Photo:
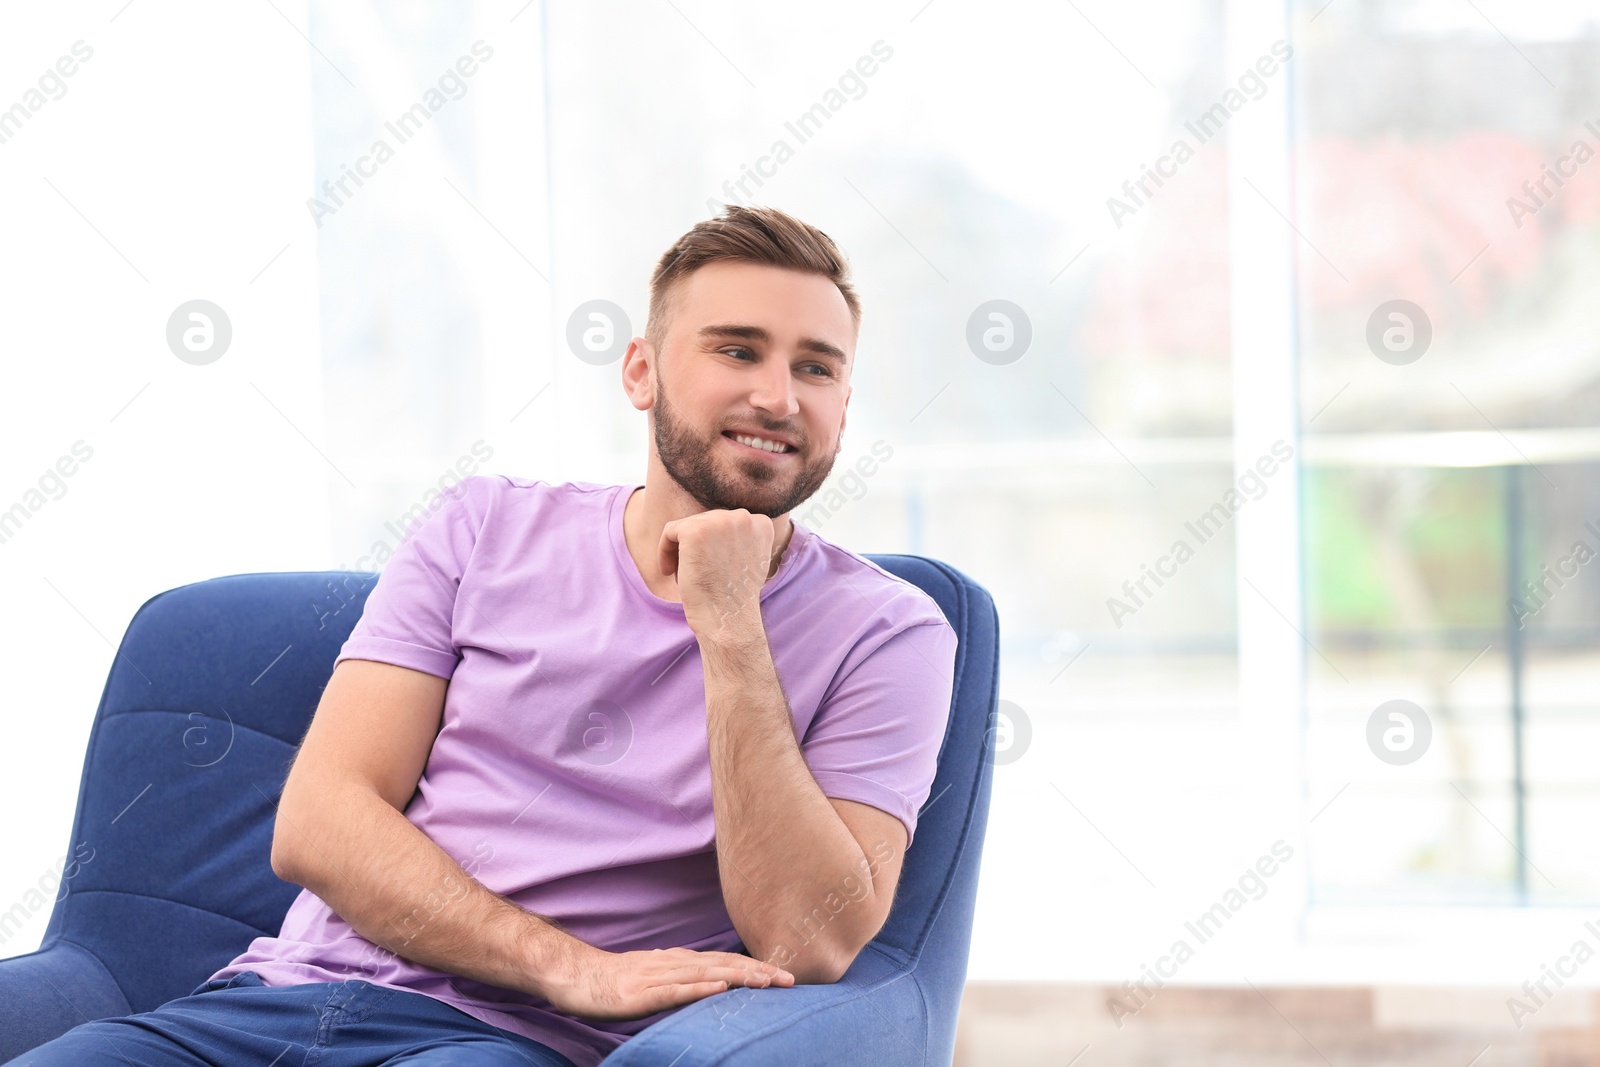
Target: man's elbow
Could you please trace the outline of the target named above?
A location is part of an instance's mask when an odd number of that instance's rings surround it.
[[[838,918],[827,933],[809,940],[796,952],[787,953],[789,961],[775,960],[785,969],[795,976],[796,984],[832,984],[840,981],[854,963],[860,953],[882,928],[886,916],[874,913],[865,926],[857,925],[847,926]]]
[[[833,984],[839,981],[847,970],[848,966],[841,967],[833,964],[821,965],[813,963],[809,965],[791,965],[785,969],[794,975],[796,985]]]
[[[795,959],[781,966],[795,976],[796,985],[813,984],[833,984],[841,980],[853,964],[861,948],[852,949],[844,946],[829,946],[825,949],[814,943]]]

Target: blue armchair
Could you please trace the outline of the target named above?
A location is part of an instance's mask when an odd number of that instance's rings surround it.
[[[341,647],[362,609],[373,575],[339,571],[235,575],[159,593],[136,612],[113,663],[90,736],[62,884],[40,950],[0,961],[0,1064],[86,1021],[146,1011],[186,994],[260,936],[275,935],[299,887],[276,878],[269,863],[276,799]],[[988,592],[954,568],[914,555],[867,557],[933,595],[960,636],[954,698],[937,774],[887,923],[838,984],[755,990],[737,988],[693,1003],[624,1042],[604,1063],[637,1067],[763,1064],[950,1064],[966,969],[977,879],[990,795],[992,721],[997,709],[998,619]]]

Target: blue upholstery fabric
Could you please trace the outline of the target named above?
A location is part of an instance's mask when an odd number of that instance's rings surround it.
[[[147,601],[132,619],[112,666],[88,744],[68,856],[90,856],[61,887],[40,951],[0,961],[0,1064],[88,1020],[145,1011],[187,994],[261,935],[275,935],[299,887],[276,878],[269,862],[276,798],[344,642],[376,577],[355,571],[231,575],[170,590]],[[726,992],[690,1005],[629,1040],[607,1059],[607,1065],[794,1064],[948,1064],[953,1056],[956,1019],[964,980],[991,778],[990,742],[998,695],[998,618],[988,592],[956,569],[920,556],[877,555],[866,557],[935,597],[960,637],[953,708],[936,775],[888,922],[838,984]]]

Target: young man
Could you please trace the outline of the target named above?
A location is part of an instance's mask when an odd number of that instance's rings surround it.
[[[957,637],[935,603],[918,589],[792,521],[790,512],[820,488],[841,448],[861,311],[840,252],[823,233],[776,210],[734,207],[684,234],[655,267],[646,337],[632,339],[621,369],[628,400],[648,414],[651,444],[643,486],[543,482],[494,474],[454,485],[388,563],[347,641],[284,786],[271,855],[276,874],[303,887],[276,937],[261,937],[192,994],[140,1015],[86,1024],[19,1060],[32,1065],[254,1063],[399,1064],[597,1064],[626,1038],[692,1001],[735,987],[836,981],[886,920],[920,807],[929,794],[951,699]]]

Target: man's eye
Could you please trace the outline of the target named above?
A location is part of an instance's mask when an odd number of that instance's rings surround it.
[[[740,347],[734,347],[721,350],[725,355],[735,358],[742,356],[748,356],[753,359],[758,358],[752,350]],[[818,363],[806,364],[806,368],[822,372],[818,377],[833,377],[833,371],[826,365]]]

